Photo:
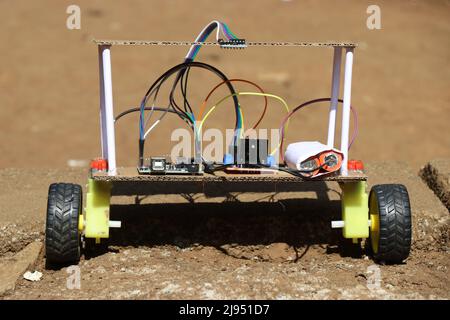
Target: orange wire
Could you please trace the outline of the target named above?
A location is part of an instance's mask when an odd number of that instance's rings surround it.
[[[214,91],[224,84],[230,82],[244,82],[252,85],[256,87],[261,93],[265,93],[263,89],[258,85],[248,80],[242,79],[229,79],[220,83],[213,88],[209,93],[203,102],[200,108],[199,113],[199,118],[201,121],[203,117],[203,113],[206,107],[206,104],[208,100]],[[259,125],[263,118],[267,110],[268,100],[266,96],[264,97],[265,101],[265,104],[263,112],[259,119],[256,123],[252,128],[253,129],[257,129],[255,128]]]

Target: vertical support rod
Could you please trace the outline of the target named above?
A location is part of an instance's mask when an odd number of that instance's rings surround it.
[[[341,150],[344,156],[342,165],[341,170],[341,175],[348,176],[348,170],[347,166],[348,162],[348,150],[349,140],[350,118],[351,93],[352,75],[353,53],[353,48],[346,48],[345,62],[344,81],[344,85],[342,121],[341,136]]]
[[[116,165],[115,142],[114,117],[113,108],[112,79],[110,50],[111,46],[108,45],[99,46],[99,57],[100,79],[100,119],[101,133],[102,157],[108,161],[108,175],[116,175]]]
[[[333,148],[334,146],[336,121],[336,117],[340,86],[340,77],[342,54],[342,47],[334,47],[334,49],[332,79],[331,102],[330,103],[329,117],[328,134],[327,144],[329,148]]]
[[[100,97],[100,122],[101,144],[101,151],[102,151],[101,155],[103,159],[107,159],[107,150],[106,131],[105,110],[104,87],[103,82],[104,84],[103,70],[102,47],[98,46],[99,71],[99,79],[100,91],[99,89]]]

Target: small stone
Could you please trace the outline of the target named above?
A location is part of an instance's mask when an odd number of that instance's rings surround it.
[[[386,288],[390,290],[394,289],[394,286],[392,284],[388,283],[387,285],[386,283]]]
[[[23,275],[23,278],[29,281],[34,281],[32,282],[40,281],[41,279],[43,274],[41,272],[37,271],[32,272],[28,271]]]

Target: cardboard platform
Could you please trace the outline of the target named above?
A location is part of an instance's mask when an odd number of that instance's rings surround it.
[[[219,42],[202,42],[180,41],[169,41],[147,40],[103,40],[93,39],[94,43],[100,46],[190,46],[194,45],[211,46],[219,46]],[[261,41],[257,42],[246,42],[247,47],[263,46],[266,47],[337,47],[344,47],[351,48],[358,47],[356,43],[349,41],[337,41],[315,42],[302,41],[298,42],[278,42]]]
[[[275,183],[283,182],[290,183],[326,181],[348,182],[361,181],[367,181],[367,175],[360,173],[351,173],[347,176],[342,176],[338,174],[323,176],[311,179],[305,179],[288,174],[290,173],[280,172],[272,174],[229,174],[219,171],[214,174],[192,175],[140,175],[135,167],[117,168],[117,175],[111,176],[103,172],[93,174],[93,180],[118,182],[122,181],[135,182],[244,182],[248,183],[255,182],[277,182]]]
[[[341,176],[337,174],[313,179],[304,179],[282,172],[278,172],[275,174],[230,174],[220,171],[214,174],[194,175],[138,175],[137,168],[131,167],[125,168],[118,168],[116,176],[109,176],[105,173],[96,173],[91,177],[95,180],[113,182],[112,195],[118,196],[123,195],[134,196],[138,195],[167,194],[189,194],[204,193],[207,197],[222,196],[226,196],[233,192],[252,193],[312,191],[322,193],[328,189],[326,182],[348,182],[367,181],[367,175],[353,173],[348,176]]]

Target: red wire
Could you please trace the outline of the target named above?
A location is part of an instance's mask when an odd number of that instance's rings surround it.
[[[244,82],[252,85],[256,87],[261,93],[265,93],[265,91],[258,85],[248,80],[242,79],[230,79],[225,81],[224,81],[215,86],[208,94],[201,106],[199,112],[199,117],[200,121],[202,119],[204,110],[206,106],[206,104],[208,100],[214,91],[224,84],[228,82]],[[259,119],[256,123],[252,128],[252,129],[256,129],[256,128],[260,123],[265,115],[267,109],[268,101],[267,97],[265,96],[264,95],[265,103],[263,112],[261,115]]]
[[[283,163],[284,161],[284,154],[283,147],[285,135],[284,128],[285,130],[285,125],[288,119],[296,112],[304,107],[315,103],[322,102],[331,101],[331,98],[321,98],[317,99],[311,100],[301,104],[289,112],[282,121],[280,127],[281,136],[280,151],[280,156]],[[357,136],[358,132],[358,121],[356,109],[351,106],[350,107],[353,115],[354,121],[354,128],[351,141],[348,148],[349,150]],[[342,103],[343,101],[342,99],[338,99],[338,102]]]

